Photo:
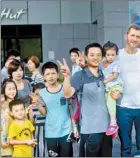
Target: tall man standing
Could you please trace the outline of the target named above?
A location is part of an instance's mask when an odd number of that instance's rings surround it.
[[[136,142],[137,150],[140,150],[140,49],[138,49],[138,45],[140,44],[140,27],[136,25],[131,25],[128,29],[126,34],[125,36],[126,44],[125,48],[120,50],[119,54],[120,68],[121,75],[124,83],[124,90],[122,96],[119,100],[117,104],[117,117],[119,128],[119,134],[121,142],[121,156],[125,157],[129,157],[132,156],[131,151],[131,139],[133,123],[135,125],[136,135]]]

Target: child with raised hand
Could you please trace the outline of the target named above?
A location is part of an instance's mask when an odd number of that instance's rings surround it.
[[[118,53],[118,49],[117,45],[109,41],[103,46],[103,52],[104,58],[102,63],[101,66],[102,71],[104,75],[104,81],[106,92],[106,97],[107,105],[110,117],[110,124],[107,131],[106,130],[106,135],[113,135],[111,136],[116,137],[117,135],[118,126],[116,120],[116,100],[113,99],[110,94],[113,91],[119,91],[121,94],[123,91],[123,83],[120,76],[120,69],[119,64],[117,58]]]
[[[47,81],[47,87],[44,88],[39,91],[39,95],[38,100],[42,99],[44,102],[45,108],[41,105],[41,101],[37,106],[40,113],[46,116],[45,127],[45,138],[47,143],[48,153],[50,157],[54,156],[63,157],[72,157],[73,155],[72,142],[67,141],[67,139],[72,130],[72,124],[70,115],[69,111],[68,100],[64,97],[63,92],[63,85],[58,82],[59,74],[58,66],[54,63],[52,62],[48,62],[44,64],[42,68],[42,72],[46,81]]]
[[[13,151],[12,157],[33,157],[33,155],[32,150],[33,152],[32,146],[33,148],[36,144],[36,140],[33,137],[34,126],[32,125],[31,121],[26,119],[25,114],[26,114],[25,105],[23,101],[19,99],[15,99],[9,103],[9,106],[10,112],[14,119],[10,125],[8,133],[9,144],[13,145],[14,150]]]
[[[2,88],[1,103],[2,103],[1,106],[1,129],[2,127],[1,136],[1,156],[8,157],[12,156],[13,149],[11,145],[10,146],[7,139],[8,135],[8,129],[10,124],[12,120],[12,119],[9,114],[9,103],[17,97],[17,89],[16,85],[14,81],[10,79],[5,79],[7,80],[4,80]]]
[[[31,100],[31,104],[28,108],[29,110],[29,119],[32,120],[33,123],[35,128],[34,136],[37,140],[37,144],[39,145],[35,146],[34,151],[34,157],[47,157],[46,143],[45,138],[45,120],[46,116],[45,115],[41,115],[41,114],[38,109],[38,106],[36,106],[36,102],[32,99]],[[38,83],[34,85],[33,86],[33,93],[32,95],[38,96],[40,89],[45,88],[45,85],[42,83]],[[32,111],[31,113],[30,111],[31,109]]]

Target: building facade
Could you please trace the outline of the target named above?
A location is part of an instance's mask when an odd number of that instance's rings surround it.
[[[124,34],[126,29],[130,22],[129,15],[129,0],[51,0],[21,1],[7,1],[3,0],[1,3],[1,11],[2,33],[2,59],[4,62],[8,49],[15,48],[19,49],[21,53],[21,56],[25,59],[32,55],[37,55],[43,63],[44,62],[54,59],[59,59],[66,58],[70,64],[68,51],[73,47],[78,47],[82,52],[86,45],[91,42],[98,42],[101,44],[103,44],[109,40],[115,42],[120,48],[124,46]]]

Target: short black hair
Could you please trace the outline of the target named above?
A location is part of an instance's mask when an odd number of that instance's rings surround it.
[[[115,43],[108,41],[108,42],[104,44],[103,49],[103,57],[105,57],[107,50],[109,50],[113,48],[114,50],[115,48],[116,54],[117,56],[118,54],[119,48],[118,47]]]
[[[33,87],[33,91],[34,93],[36,89],[41,89],[45,88],[45,87],[44,83],[36,83],[38,84],[34,84]]]
[[[89,49],[93,47],[99,48],[101,51],[103,55],[103,50],[102,46],[98,43],[91,43],[89,44],[85,47],[85,55],[87,56],[89,52]]]
[[[7,59],[11,56],[15,56],[16,57],[20,56],[20,52],[18,50],[14,49],[10,49],[8,52],[7,56],[6,60]]]
[[[42,67],[42,74],[44,74],[45,70],[48,69],[55,69],[58,74],[59,71],[58,66],[53,62],[49,62],[45,63]]]
[[[21,104],[24,106],[25,109],[25,104],[23,100],[19,99],[16,99],[14,100],[9,103],[9,108],[11,112],[13,107],[18,105]]]
[[[69,50],[69,54],[71,55],[71,53],[76,53],[79,57],[79,52],[80,50],[79,49],[75,47],[76,48],[73,48]]]

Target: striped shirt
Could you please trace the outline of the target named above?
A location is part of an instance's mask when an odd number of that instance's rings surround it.
[[[44,82],[44,80],[43,76],[39,73],[35,74],[34,76],[34,73],[31,77],[32,81],[31,80],[30,84],[35,84]]]
[[[34,116],[34,125],[41,124],[45,124],[46,115],[42,115],[39,111],[37,106],[33,106],[32,108]],[[46,107],[44,106],[43,106],[44,108]]]

